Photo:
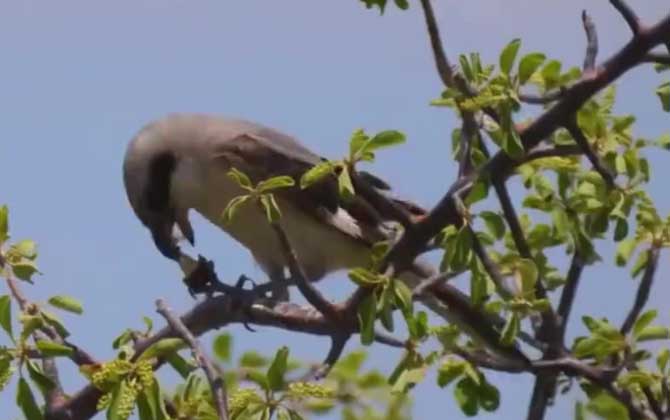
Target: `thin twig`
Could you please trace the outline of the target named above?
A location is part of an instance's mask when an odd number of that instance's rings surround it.
[[[647,302],[657,268],[660,254],[660,250],[657,246],[653,246],[647,251],[649,254],[648,261],[637,291],[634,303],[625,320],[620,329],[620,332],[625,335],[630,331]]]
[[[575,117],[565,124],[565,127],[591,163],[595,171],[599,173],[607,185],[611,188],[615,186],[614,176],[611,173],[604,165],[599,157],[592,148],[589,143],[588,140],[578,125]]]
[[[156,301],[157,312],[164,317],[170,326],[180,337],[186,341],[191,348],[195,359],[204,372],[210,385],[213,400],[218,416],[219,420],[228,420],[228,410],[225,383],[220,375],[218,375],[211,361],[206,355],[198,341],[195,337],[178,317],[174,315],[162,299]]]
[[[445,86],[454,86],[454,76],[453,71],[444,51],[442,44],[438,27],[430,0],[421,0],[421,4],[423,9],[429,36],[434,55],[435,62],[438,74]]]
[[[323,296],[323,294],[308,281],[304,271],[298,260],[297,256],[285,232],[278,223],[271,223],[272,226],[280,242],[284,256],[288,264],[292,279],[296,284],[298,288],[309,303],[331,320],[336,321],[341,319],[340,313],[337,307],[331,302]]]
[[[566,282],[563,288],[558,306],[557,313],[560,319],[560,332],[557,338],[562,343],[574,300],[581,275],[584,268],[584,262],[579,253],[576,251],[572,259],[566,278]]]
[[[598,52],[598,39],[595,25],[590,17],[584,9],[582,15],[582,19],[587,41],[586,52],[583,67],[583,71],[588,72],[595,70],[596,57]]]
[[[610,0],[610,2],[615,9],[620,13],[628,25],[634,35],[639,34],[641,28],[641,24],[639,19],[635,12],[627,4],[624,0]]]
[[[558,100],[563,96],[565,89],[560,87],[559,90],[552,91],[544,94],[545,95],[537,95],[526,93],[519,93],[519,100],[523,102],[528,104],[541,105],[545,105],[549,104]]]
[[[670,54],[653,53],[649,53],[644,56],[644,57],[642,61],[644,62],[662,64],[666,65],[670,65]]]

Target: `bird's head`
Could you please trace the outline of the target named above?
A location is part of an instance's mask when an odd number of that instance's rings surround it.
[[[174,233],[175,225],[179,228],[183,236],[192,244],[194,243],[194,234],[187,216],[187,209],[180,208],[172,195],[173,191],[172,184],[179,162],[179,155],[177,150],[171,149],[169,142],[154,139],[151,134],[144,130],[135,137],[128,146],[123,167],[125,188],[130,203],[136,215],[143,225],[149,229],[155,244],[159,251],[167,258],[178,261],[181,254],[177,238]]]

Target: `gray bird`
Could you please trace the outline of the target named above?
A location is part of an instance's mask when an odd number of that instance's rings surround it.
[[[125,186],[130,203],[139,220],[149,229],[157,248],[165,257],[178,261],[182,255],[174,231],[175,225],[189,242],[194,243],[194,233],[188,218],[189,210],[193,209],[247,248],[264,272],[274,281],[282,281],[287,265],[277,236],[259,207],[247,206],[237,212],[231,222],[225,223],[221,215],[230,200],[246,192],[227,174],[233,168],[240,170],[256,182],[280,175],[288,175],[298,181],[302,174],[323,160],[288,135],[252,122],[198,114],[174,114],[148,124],[131,140],[126,153],[123,169]],[[302,190],[298,185],[275,193],[282,215],[279,221],[309,281],[317,281],[335,271],[369,265],[372,245],[381,240],[392,238],[397,231],[393,228],[393,215],[385,208],[358,195],[350,200],[343,200],[338,192],[337,181],[333,176]],[[498,336],[491,328],[491,320],[472,310],[466,297],[452,286],[443,290],[453,302],[447,307],[433,297],[425,297],[423,301],[438,313],[462,325],[477,335],[485,335],[485,341],[496,341]],[[435,272],[427,264],[416,263],[401,277],[411,288]],[[370,174],[361,173],[354,183],[388,195],[388,185]],[[423,210],[409,202],[388,196],[390,200],[411,218],[423,215]],[[472,323],[482,326],[472,331]]]
[[[192,245],[195,238],[187,214],[191,208],[226,232],[249,250],[262,269],[272,279],[281,276],[286,265],[277,237],[261,210],[253,206],[247,206],[229,223],[223,223],[222,213],[229,201],[246,192],[227,174],[233,167],[246,174],[255,182],[279,175],[288,175],[298,180],[303,173],[323,160],[305,148],[290,136],[252,122],[198,114],[175,114],[151,123],[143,128],[129,144],[124,163],[124,181],[131,206],[142,223],[150,230],[157,248],[167,258],[178,260],[181,254],[173,229],[175,224]],[[275,194],[282,214],[280,222],[309,280],[315,282],[334,270],[368,265],[371,244],[389,237],[393,230],[378,210],[359,196],[345,202],[340,198],[334,177],[303,190],[298,186]],[[365,178],[377,187],[387,188],[382,181],[366,173]],[[405,206],[408,212],[419,212],[418,207],[397,199],[396,204]]]

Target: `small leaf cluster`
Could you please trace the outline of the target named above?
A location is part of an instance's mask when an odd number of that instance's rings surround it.
[[[499,56],[499,72],[494,72],[495,66],[482,64],[479,54],[460,55],[459,61],[462,74],[456,77],[463,77],[478,94],[473,95],[468,92],[464,93],[462,89],[454,87],[447,88],[439,99],[432,101],[432,105],[452,107],[461,111],[474,112],[482,110],[494,111],[497,116],[497,121],[488,116],[484,116],[483,129],[495,143],[511,157],[520,158],[526,152],[512,118],[513,114],[521,111],[521,101],[519,97],[519,89],[528,84],[533,85],[543,94],[553,91],[579,78],[581,74],[578,68],[573,68],[564,73],[561,72],[561,63],[556,60],[547,61],[545,54],[538,52],[532,52],[521,57],[515,67],[521,44],[520,39],[514,39],[504,47]],[[482,152],[474,147],[472,157],[476,164],[482,160]]]
[[[334,176],[337,178],[339,195],[344,199],[351,199],[355,194],[354,186],[352,180],[352,174],[358,162],[370,162],[374,161],[376,151],[381,149],[390,147],[401,144],[405,142],[405,136],[401,132],[394,130],[388,130],[382,131],[371,137],[365,133],[363,129],[358,129],[353,132],[349,142],[349,156],[341,160],[335,161],[326,160],[316,165],[303,174],[300,180],[300,187],[304,189],[328,177]]]
[[[254,187],[249,176],[234,168],[229,171],[228,176],[234,180],[242,189],[248,192],[248,194],[239,195],[230,201],[222,213],[223,221],[230,224],[234,218],[236,213],[244,203],[251,202],[260,205],[270,223],[277,223],[281,216],[281,212],[274,195],[273,191],[286,188],[293,187],[295,183],[294,179],[288,176],[277,176],[258,182]]]

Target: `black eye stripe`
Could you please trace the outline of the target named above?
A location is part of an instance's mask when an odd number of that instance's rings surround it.
[[[147,207],[150,211],[160,213],[168,209],[170,198],[169,196],[171,176],[176,166],[176,160],[173,154],[166,152],[153,157],[149,165],[149,172],[148,181],[144,193]]]

